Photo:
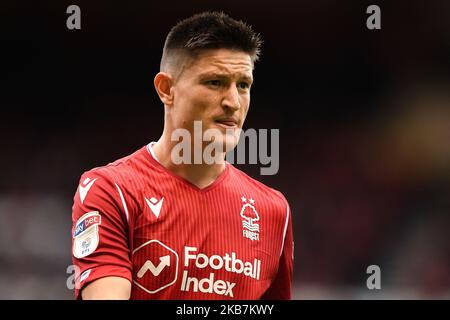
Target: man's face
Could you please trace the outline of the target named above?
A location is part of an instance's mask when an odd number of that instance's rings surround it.
[[[209,129],[216,129],[220,134],[222,141],[215,141],[229,148],[234,148],[238,142],[239,132],[242,127],[248,111],[250,100],[250,90],[253,80],[252,72],[253,66],[250,55],[243,52],[224,49],[202,51],[196,58],[184,66],[184,70],[175,82],[172,88],[173,92],[173,105],[170,111],[172,128],[184,128],[194,134],[194,121],[202,121],[203,132]]]

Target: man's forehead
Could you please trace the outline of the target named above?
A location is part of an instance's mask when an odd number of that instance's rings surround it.
[[[209,50],[198,54],[191,66],[194,69],[196,73],[203,74],[217,73],[218,74],[229,75],[240,74],[241,76],[252,77],[253,64],[250,55],[244,52],[222,49],[217,50]]]

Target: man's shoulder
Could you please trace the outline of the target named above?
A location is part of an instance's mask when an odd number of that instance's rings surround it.
[[[274,188],[269,186],[258,180],[250,176],[241,170],[230,164],[230,167],[234,175],[241,185],[246,185],[253,190],[258,190],[261,194],[269,199],[272,199],[277,202],[284,206],[289,204],[282,192]]]
[[[106,181],[118,183],[133,180],[131,179],[139,178],[139,176],[144,171],[140,170],[144,165],[148,165],[145,161],[144,152],[147,150],[143,147],[128,155],[102,166],[95,167],[86,171],[82,174],[81,178],[87,177],[91,179],[96,178],[102,178]]]

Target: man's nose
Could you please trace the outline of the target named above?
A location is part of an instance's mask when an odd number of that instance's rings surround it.
[[[237,110],[241,107],[239,99],[239,95],[238,88],[234,85],[230,85],[230,86],[226,92],[224,97],[222,101],[222,107],[230,109]]]

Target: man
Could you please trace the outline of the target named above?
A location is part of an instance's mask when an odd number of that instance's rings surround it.
[[[259,55],[260,39],[249,26],[222,13],[213,12],[195,15],[177,24],[169,33],[164,46],[160,72],[155,76],[154,85],[165,108],[164,132],[159,140],[144,147],[129,156],[83,174],[74,200],[73,213],[73,262],[81,270],[76,279],[76,298],[97,299],[290,299],[293,264],[293,237],[289,205],[282,194],[252,179],[224,160],[226,152],[235,147],[249,107],[253,66]],[[198,135],[199,124],[201,137],[211,132],[211,137],[200,144],[200,151],[193,138],[180,150],[181,138]],[[205,152],[211,143],[215,152]]]

